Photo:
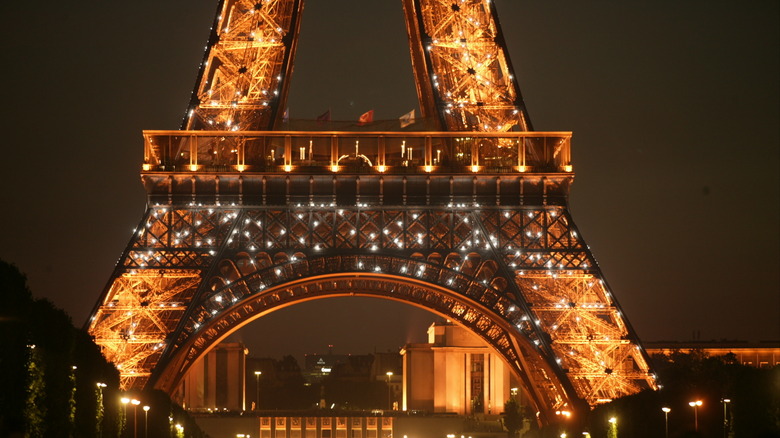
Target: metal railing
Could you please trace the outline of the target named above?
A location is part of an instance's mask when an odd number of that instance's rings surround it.
[[[571,172],[571,132],[360,132],[338,131],[144,131],[144,171],[209,172],[295,172],[318,173],[335,172],[358,173],[450,173],[473,172],[503,173],[510,172]]]

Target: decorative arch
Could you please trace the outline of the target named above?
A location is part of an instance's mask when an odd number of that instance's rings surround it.
[[[535,345],[508,323],[503,316],[484,304],[428,282],[390,275],[359,272],[346,272],[338,274],[321,276],[293,281],[259,291],[232,305],[200,327],[168,360],[161,361],[157,367],[155,387],[171,394],[192,365],[225,338],[246,325],[275,311],[304,302],[321,299],[354,296],[387,299],[415,306],[448,319],[464,327],[484,340],[508,366],[510,370],[522,384],[542,416],[547,417],[551,412],[545,412],[547,407],[565,405],[569,402],[564,395],[557,400],[549,400],[550,392],[544,393],[535,390],[536,386],[531,381],[529,361],[543,368],[542,374],[550,377],[545,384],[555,388],[557,394],[565,394],[563,386],[546,363],[529,356],[529,352],[536,350]]]
[[[191,305],[193,309],[179,334],[160,359],[150,382],[157,389],[172,393],[190,366],[223,339],[247,324],[277,310],[311,300],[349,296],[374,297],[398,301],[421,308],[460,324],[484,340],[505,362],[524,387],[543,417],[548,417],[553,409],[577,404],[577,397],[544,358],[544,352],[528,334],[525,323],[528,318],[507,299],[507,281],[495,275],[497,266],[492,260],[483,261],[476,253],[468,256],[431,254],[426,258],[413,254],[409,257],[357,254],[331,254],[308,258],[302,252],[286,259],[278,254],[273,258],[278,264],[261,267],[259,263],[249,264],[256,269],[240,278],[234,278],[238,271],[237,263],[222,261],[217,273],[207,280],[212,289],[200,301]],[[261,252],[254,257],[258,262],[269,257]]]

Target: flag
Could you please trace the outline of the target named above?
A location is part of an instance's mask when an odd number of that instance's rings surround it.
[[[331,112],[329,108],[326,112],[318,116],[317,115],[316,121],[319,123],[330,122],[331,120]]]
[[[373,122],[373,118],[374,110],[369,110],[369,111],[361,115],[358,121],[358,125],[365,125],[365,124]]]
[[[413,108],[413,110],[403,115],[399,118],[400,122],[400,128],[404,128],[414,123],[415,121],[415,111]]]

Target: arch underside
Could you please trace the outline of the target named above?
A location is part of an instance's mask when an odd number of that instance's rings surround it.
[[[118,364],[125,388],[153,385],[170,390],[180,374],[219,339],[260,314],[301,300],[351,293],[379,296],[408,302],[461,323],[486,340],[519,375],[541,409],[555,410],[582,398],[591,405],[654,386],[643,355],[563,206],[494,208],[400,207],[346,208],[316,205],[289,207],[151,207],[130,244],[90,323],[90,330],[108,358]]]
[[[521,336],[504,322],[502,317],[480,303],[422,280],[385,274],[381,270],[391,271],[416,264],[413,260],[379,257],[333,256],[302,262],[308,272],[324,267],[323,274],[310,276],[252,293],[247,288],[262,281],[263,275],[259,273],[220,289],[224,298],[245,295],[222,314],[203,323],[195,336],[190,335],[185,343],[167,363],[158,365],[155,382],[157,388],[173,392],[191,364],[203,355],[219,341],[249,322],[281,308],[310,300],[342,296],[368,296],[395,300],[419,307],[459,323],[482,338],[501,356],[529,390],[535,404],[543,407],[565,404],[567,398],[554,374],[534,352],[536,348],[525,337]],[[329,272],[333,269],[344,268],[358,264],[358,258],[374,265],[373,272]],[[476,286],[470,291],[473,296],[479,295],[482,287]],[[509,303],[496,303],[498,308]],[[537,386],[546,388],[542,393]]]

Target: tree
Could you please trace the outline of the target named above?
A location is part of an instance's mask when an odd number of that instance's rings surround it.
[[[99,405],[99,398],[118,400],[118,374],[113,365],[107,362],[87,333],[74,327],[68,315],[48,301],[34,299],[26,283],[26,278],[15,266],[0,260],[0,329],[0,432],[0,436],[94,436],[100,426],[104,437],[117,436],[118,407],[111,404]],[[97,382],[106,383],[105,393],[98,391]]]
[[[502,422],[504,427],[507,431],[508,438],[514,438],[522,428],[523,424],[523,417],[519,403],[513,398],[511,398],[504,403],[504,410],[502,418]]]

